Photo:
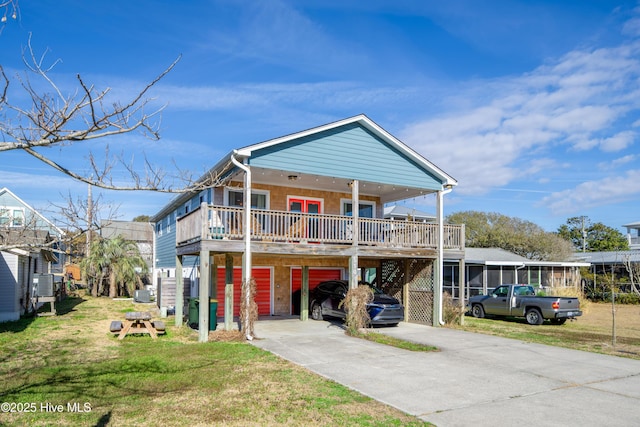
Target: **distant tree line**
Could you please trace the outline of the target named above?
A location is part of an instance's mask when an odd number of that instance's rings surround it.
[[[462,211],[447,216],[446,221],[455,224],[465,224],[466,247],[487,248],[500,248],[533,260],[548,261],[562,261],[571,259],[575,251],[580,250],[584,247],[586,251],[597,251],[628,250],[628,242],[624,235],[618,231],[601,223],[591,223],[587,217],[577,217],[571,218],[555,232],[549,232],[532,222],[494,212]]]

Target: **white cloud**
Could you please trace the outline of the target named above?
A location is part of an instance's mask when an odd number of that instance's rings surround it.
[[[635,41],[628,41],[616,47],[578,50],[570,52],[558,60],[544,65],[527,74],[501,82],[475,82],[484,88],[464,92],[474,94],[476,98],[467,99],[465,109],[451,109],[442,113],[439,117],[419,121],[405,128],[400,135],[402,139],[426,157],[459,180],[458,194],[482,194],[497,186],[504,186],[515,179],[521,178],[528,165],[529,173],[544,173],[558,167],[552,161],[547,164],[534,162],[542,155],[548,158],[551,151],[556,150],[555,156],[569,149],[585,152],[596,149],[605,152],[619,152],[631,146],[636,138],[630,126],[638,126],[639,120],[630,125],[624,123],[640,111],[637,93],[640,89],[640,45]],[[454,93],[451,98],[456,99],[462,95]]]
[[[610,137],[601,140],[600,145],[602,151],[609,152],[619,151],[633,144],[635,137],[635,133],[630,131],[624,131]]]
[[[631,170],[620,176],[608,177],[598,181],[590,181],[584,182],[573,188],[554,193],[551,195],[542,199],[540,205],[549,208],[553,214],[571,214],[582,211],[586,209],[616,203],[623,201],[637,199],[640,194],[640,170]]]
[[[612,170],[633,162],[638,158],[638,155],[631,154],[613,160],[609,162],[602,162],[598,164],[598,168],[602,170]]]

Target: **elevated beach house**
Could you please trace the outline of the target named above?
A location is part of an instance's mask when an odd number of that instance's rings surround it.
[[[464,227],[443,223],[443,197],[458,183],[452,177],[393,136],[363,114],[235,150],[220,160],[202,179],[202,191],[178,196],[151,219],[155,226],[155,276],[158,283],[173,277],[191,279],[178,281],[174,297],[177,326],[182,324],[186,308],[185,297],[198,295],[200,301],[218,299],[218,314],[228,329],[239,312],[242,284],[252,277],[257,284],[256,299],[260,316],[288,316],[298,312],[304,321],[308,315],[308,292],[321,281],[338,278],[348,280],[352,288],[362,279],[373,283],[403,301],[406,321],[438,325],[441,320],[442,260],[464,259]],[[384,204],[431,195],[436,201],[436,222],[384,219]],[[200,340],[207,340],[209,304],[201,303],[199,307]]]

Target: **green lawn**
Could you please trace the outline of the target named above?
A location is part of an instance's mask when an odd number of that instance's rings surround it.
[[[524,319],[511,317],[478,319],[466,316],[464,326],[454,325],[449,325],[449,327],[532,342],[612,355],[636,359],[640,359],[640,305],[616,305],[615,310],[616,315],[614,324],[611,305],[604,303],[590,303],[584,309],[584,315],[561,326],[551,324],[547,322],[539,326],[528,325]]]
[[[375,426],[426,425],[419,420],[328,380],[243,342],[197,343],[197,333],[187,328],[168,327],[167,334],[154,340],[146,336],[130,336],[120,342],[108,332],[110,320],[122,318],[122,311],[141,309],[128,301],[114,301],[104,298],[69,298],[57,306],[59,316],[34,318],[0,324],[0,402],[4,402],[0,416],[0,425],[15,426],[53,425],[96,426],[165,425],[169,426],[226,425],[356,425]]]

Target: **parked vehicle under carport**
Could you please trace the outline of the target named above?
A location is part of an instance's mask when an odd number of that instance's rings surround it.
[[[309,309],[311,314],[311,318],[315,320],[323,320],[325,316],[345,319],[346,315],[344,308],[340,304],[345,297],[349,286],[347,281],[341,280],[333,280],[320,283],[317,287],[310,291],[309,300]],[[372,287],[374,294],[373,301],[367,305],[371,325],[385,325],[394,326],[404,320],[404,308],[398,299],[384,293],[374,286],[367,284]]]

